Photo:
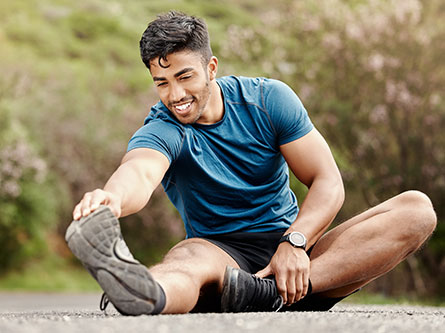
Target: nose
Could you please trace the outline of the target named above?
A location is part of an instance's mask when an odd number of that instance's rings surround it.
[[[173,83],[170,85],[169,94],[169,99],[172,103],[176,103],[181,101],[185,96],[186,98],[186,92],[184,88],[179,84],[175,83]]]

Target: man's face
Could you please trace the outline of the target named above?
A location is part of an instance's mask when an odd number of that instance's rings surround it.
[[[187,51],[179,51],[171,54],[167,56],[167,61],[161,60],[161,64],[167,68],[164,68],[159,65],[158,58],[153,59],[150,63],[150,71],[157,89],[160,99],[182,124],[192,124],[198,122],[204,122],[210,96],[210,80],[214,78],[209,76],[209,69],[211,65],[203,66],[202,58],[199,53]]]

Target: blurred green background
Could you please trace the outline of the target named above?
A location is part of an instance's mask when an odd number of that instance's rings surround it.
[[[64,232],[71,220],[71,211],[84,192],[102,186],[119,163],[131,134],[140,127],[150,107],[157,99],[149,74],[140,59],[138,45],[141,34],[156,14],[174,9],[202,17],[208,22],[214,53],[220,60],[219,75],[265,76],[283,80],[293,88],[301,98],[314,122],[329,142],[342,172],[346,188],[346,200],[335,224],[404,190],[417,189],[426,192],[434,203],[439,219],[438,228],[426,246],[390,273],[369,285],[361,294],[361,300],[375,302],[382,300],[423,302],[442,305],[445,301],[445,167],[445,99],[445,3],[440,0],[328,0],[324,1],[256,0],[143,0],[124,1],[90,0],[0,0],[0,246],[0,290],[86,291],[99,289],[70,253],[63,239]],[[184,236],[182,222],[162,190],[158,189],[148,207],[141,212],[122,221],[124,237],[137,258],[148,265],[158,261],[165,251]],[[292,178],[292,185],[301,202],[305,194],[305,188]]]

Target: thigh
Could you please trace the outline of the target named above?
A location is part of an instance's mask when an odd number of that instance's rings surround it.
[[[322,236],[317,242],[313,248],[310,257],[311,261],[316,258],[330,248],[333,242],[345,231],[353,226],[366,221],[376,216],[387,212],[396,208],[400,203],[404,201],[404,194],[400,194],[377,205],[349,219],[344,222],[333,228]]]
[[[417,227],[412,223],[410,218],[420,212],[423,206],[431,205],[425,196],[419,192],[409,191],[398,195],[344,222],[323,235],[315,245],[310,255],[311,263],[311,273],[315,276],[331,276],[331,282],[335,280],[333,276],[338,276],[334,287],[327,289],[326,282],[319,296],[338,297],[343,297],[355,291],[389,270],[409,253],[403,244],[397,247],[400,239],[404,240],[413,230],[417,233]],[[343,277],[346,283],[340,286],[339,282]],[[338,274],[340,266],[343,274]],[[377,255],[377,249],[381,250]],[[343,258],[340,263],[339,258]]]
[[[238,265],[232,257],[216,245],[206,240],[199,238],[191,238],[182,241],[177,244],[171,249],[168,252],[160,263],[150,268],[155,275],[159,272],[172,271],[187,271],[190,275],[194,276],[196,280],[205,283],[210,280],[215,281],[223,278],[224,271],[226,266],[238,267]]]

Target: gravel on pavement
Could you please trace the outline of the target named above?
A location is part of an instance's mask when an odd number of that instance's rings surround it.
[[[0,333],[17,332],[61,332],[65,333],[78,332],[126,332],[141,331],[166,333],[173,332],[188,332],[192,333],[209,332],[222,332],[226,333],[243,332],[330,332],[334,333],[357,332],[389,333],[398,332],[432,332],[445,333],[445,307],[406,306],[400,305],[370,305],[338,304],[328,312],[247,313],[227,314],[212,313],[206,314],[165,315],[130,317],[122,316],[110,305],[105,313],[99,310],[100,294],[58,294],[0,293]]]

